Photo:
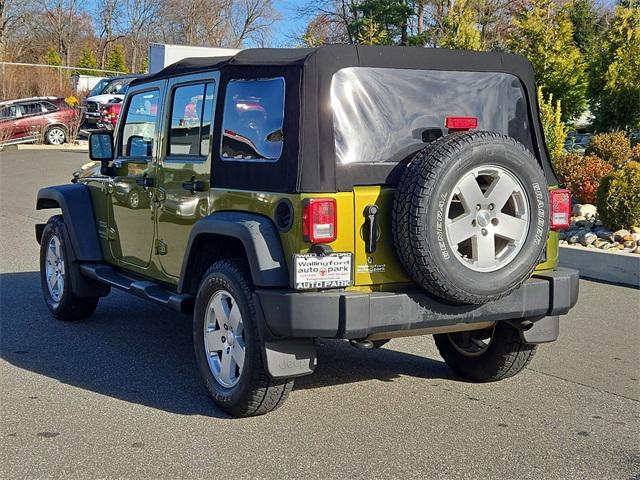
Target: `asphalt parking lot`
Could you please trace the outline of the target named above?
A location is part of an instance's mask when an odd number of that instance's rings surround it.
[[[38,248],[34,236],[34,223],[45,221],[52,211],[35,211],[35,195],[40,186],[69,182],[72,171],[89,159],[84,152],[21,151],[0,153],[0,367],[1,449],[0,478],[293,478],[361,478],[640,479],[640,290],[582,280],[580,304],[561,323],[561,338],[553,344],[542,346],[528,369],[515,378],[495,384],[468,384],[454,377],[438,355],[430,336],[395,340],[378,351],[358,351],[344,342],[319,341],[319,365],[315,375],[299,379],[286,405],[265,417],[236,420],[223,415],[209,400],[194,365],[189,318],[117,292],[102,300],[94,317],[84,323],[64,323],[52,320],[42,300],[38,274]]]

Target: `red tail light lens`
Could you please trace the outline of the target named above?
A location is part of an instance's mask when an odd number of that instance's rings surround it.
[[[302,226],[305,241],[313,243],[329,243],[335,240],[337,236],[336,202],[335,199],[324,199],[306,199],[303,205]]]
[[[478,124],[478,119],[475,117],[446,117],[445,123],[445,127],[451,131],[465,131],[477,128]]]
[[[564,189],[555,189],[550,192],[551,219],[550,228],[555,230],[568,228],[570,226],[571,218],[571,191]]]

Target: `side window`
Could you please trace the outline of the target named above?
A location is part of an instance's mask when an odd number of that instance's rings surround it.
[[[27,116],[28,115],[32,115],[42,113],[42,107],[40,103],[28,103],[22,105],[23,113],[23,115]]]
[[[211,120],[213,111],[213,101],[214,83],[197,84],[182,86],[175,89],[173,95],[168,155],[206,156],[208,152]]]
[[[124,121],[121,139],[121,147],[120,155],[124,157],[151,157],[153,153],[153,145],[158,117],[159,92],[156,90],[135,94],[131,97]]]
[[[54,112],[58,110],[58,108],[51,103],[49,102],[41,102],[43,112]]]
[[[200,154],[206,156],[209,152],[210,140],[212,125],[213,112],[215,88],[215,83],[208,83],[206,87],[202,125],[200,145]]]
[[[285,83],[283,77],[269,79],[231,80],[227,85],[224,108],[223,119],[221,149],[220,153],[223,160],[234,161],[266,161],[275,162],[280,158],[283,148],[283,131]]]
[[[17,117],[17,108],[15,105],[11,105],[0,109],[0,119],[6,119],[13,118]]]

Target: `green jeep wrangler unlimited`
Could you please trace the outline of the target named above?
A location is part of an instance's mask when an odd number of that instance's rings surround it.
[[[60,208],[62,213],[35,227],[41,247],[41,276],[45,302],[55,318],[74,321],[89,317],[112,286],[192,316],[196,360],[209,392],[219,407],[237,417],[264,414],[279,406],[291,391],[294,377],[311,374],[316,366],[315,338],[346,339],[358,348],[375,348],[395,337],[432,334],[443,359],[462,378],[480,382],[500,380],[520,372],[532,358],[537,344],[557,339],[560,317],[576,305],[579,272],[557,268],[558,230],[569,223],[570,192],[554,188],[557,183],[542,134],[531,66],[524,58],[508,54],[395,47],[330,46],[313,49],[252,49],[224,58],[187,59],[131,83],[114,136],[101,132],[90,136],[90,157],[101,163],[75,176],[71,184],[39,190],[37,209]]]

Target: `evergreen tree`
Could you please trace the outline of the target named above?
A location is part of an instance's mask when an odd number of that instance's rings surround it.
[[[621,129],[629,130],[640,128],[640,9],[634,7],[630,8],[620,6],[615,9],[615,14],[610,26],[603,39],[595,49],[594,58],[590,68],[590,86],[591,108],[595,116],[595,128],[600,131],[609,131]]]
[[[91,70],[97,68],[97,61],[95,56],[93,52],[89,46],[85,44],[82,49],[80,54],[80,58],[77,64],[78,69],[74,71],[75,74],[82,75],[98,75],[98,72]]]
[[[449,11],[445,20],[443,32],[440,41],[440,47],[456,49],[471,50],[481,50],[481,40],[480,33],[476,25],[476,13],[467,4],[465,0],[458,0]]]
[[[363,0],[351,2],[350,8],[351,16],[355,19],[349,23],[348,30],[352,37],[359,41],[361,33],[366,37],[370,36],[374,33],[387,32],[382,36],[386,38],[384,44],[395,44],[406,45],[408,42],[408,24],[409,18],[413,13],[413,11],[405,0]],[[377,31],[372,31],[372,26],[377,26]],[[368,31],[362,32],[363,29]]]
[[[563,121],[571,120],[582,114],[586,106],[587,79],[583,55],[574,43],[572,24],[565,10],[555,10],[553,0],[531,0],[531,8],[524,11],[515,17],[509,43],[512,50],[527,57],[533,65],[538,83],[547,94],[552,94],[554,98],[561,101],[563,109],[562,116]]]
[[[546,99],[540,87],[537,91],[540,117],[546,144],[552,160],[554,164],[560,159],[563,154],[563,149],[568,130],[567,126],[562,122],[561,107],[561,103],[558,99],[554,104],[552,93]]]
[[[127,71],[126,69],[125,58],[123,48],[120,44],[115,44],[107,56],[105,65],[105,69],[117,72],[123,73]]]
[[[597,38],[598,30],[598,14],[594,0],[575,0],[568,8],[568,15],[573,25],[574,32],[573,33],[574,42],[583,54],[587,53],[594,40]]]
[[[52,47],[50,47],[46,54],[44,58],[44,63],[48,65],[57,66],[61,66],[62,64],[62,60],[60,55],[57,50],[56,50]]]
[[[388,31],[384,29],[370,17],[364,20],[361,25],[357,37],[358,43],[365,45],[382,45],[389,44],[390,40]]]

